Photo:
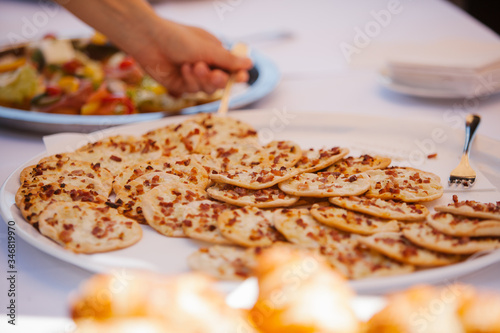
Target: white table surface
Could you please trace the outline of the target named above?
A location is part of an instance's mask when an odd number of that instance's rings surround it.
[[[377,81],[377,70],[380,65],[379,59],[384,50],[399,44],[429,42],[445,39],[463,39],[488,42],[499,42],[498,36],[462,11],[442,0],[398,1],[403,11],[392,16],[391,20],[349,64],[342,54],[339,45],[343,42],[352,43],[357,27],[362,28],[373,19],[370,12],[386,9],[389,1],[379,0],[361,1],[322,0],[302,1],[278,0],[224,1],[176,1],[154,2],[158,12],[168,18],[203,27],[222,36],[234,39],[244,38],[253,46],[271,57],[279,66],[283,75],[281,83],[272,94],[253,104],[249,108],[272,108],[302,111],[314,111],[397,117],[404,121],[423,119],[450,126],[449,117],[475,112],[483,118],[478,134],[500,140],[500,94],[477,100],[437,100],[416,98],[397,94],[383,89]],[[83,281],[90,277],[91,273],[53,258],[39,251],[17,238],[16,266],[18,271],[17,292],[17,314],[35,316],[67,316],[67,296]],[[18,166],[44,149],[40,135],[0,127],[0,184]],[[13,34],[23,36],[23,25],[41,11],[47,11],[39,1],[4,1],[0,2],[0,43],[5,44]],[[50,7],[50,18],[27,36],[36,39],[49,32],[63,31],[64,35],[75,36],[83,33],[87,34],[92,30],[63,10]],[[484,288],[500,290],[500,263],[457,279]],[[3,221],[0,225],[0,265],[2,272],[0,280],[0,313],[5,313],[7,304],[6,264],[7,260],[6,227]],[[273,40],[259,39],[258,34],[274,31],[289,33],[289,38]],[[220,14],[213,5],[222,2],[230,9]]]

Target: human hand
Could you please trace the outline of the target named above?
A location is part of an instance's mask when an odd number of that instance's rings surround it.
[[[210,93],[225,86],[229,78],[230,73],[234,73],[238,82],[248,81],[248,75],[247,71],[252,65],[250,58],[240,58],[230,54],[214,36],[202,29],[184,25],[160,18],[146,1],[140,0],[99,0],[71,1],[55,0],[85,22],[107,36],[116,45],[134,58],[151,76],[168,89],[170,94],[179,95],[185,92],[195,92],[200,90]]]
[[[159,18],[151,23],[151,36],[145,41],[136,41],[128,51],[152,77],[167,88],[170,94],[179,95],[185,92],[192,92],[203,91],[210,94],[219,89],[225,87],[231,73],[235,73],[236,82],[245,82],[249,79],[247,70],[253,66],[250,58],[233,56],[215,36],[200,28],[179,24]]]

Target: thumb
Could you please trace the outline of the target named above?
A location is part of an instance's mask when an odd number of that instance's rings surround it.
[[[231,72],[242,70],[246,70],[250,69],[253,65],[251,59],[245,56],[237,56],[232,54],[226,49],[221,46],[220,47],[214,48],[211,53],[209,58],[210,58],[209,64]]]

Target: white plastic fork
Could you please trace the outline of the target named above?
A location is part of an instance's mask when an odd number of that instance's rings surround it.
[[[235,74],[231,74],[224,90],[217,113],[220,116],[224,116],[228,113],[230,95],[231,89],[235,81]],[[248,48],[246,44],[240,43],[236,43],[231,50],[231,53],[237,56],[247,56],[248,52]]]
[[[475,182],[476,178],[476,173],[471,167],[469,163],[469,156],[471,145],[475,135],[476,130],[480,122],[480,118],[478,115],[470,114],[466,116],[465,139],[465,143],[461,160],[459,164],[450,174],[448,183],[450,187],[455,184],[463,186],[467,188],[472,186]]]

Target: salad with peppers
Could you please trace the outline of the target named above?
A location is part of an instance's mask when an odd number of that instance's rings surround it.
[[[15,48],[0,51],[0,105],[15,108],[50,113],[82,115],[123,115],[150,112],[166,112],[173,113],[187,107],[213,101],[220,98],[221,90],[209,96],[203,92],[176,97],[169,95],[167,90],[144,72],[134,59],[109,44],[105,37],[97,33],[92,38],[71,40],[59,39],[50,34],[39,41]]]

